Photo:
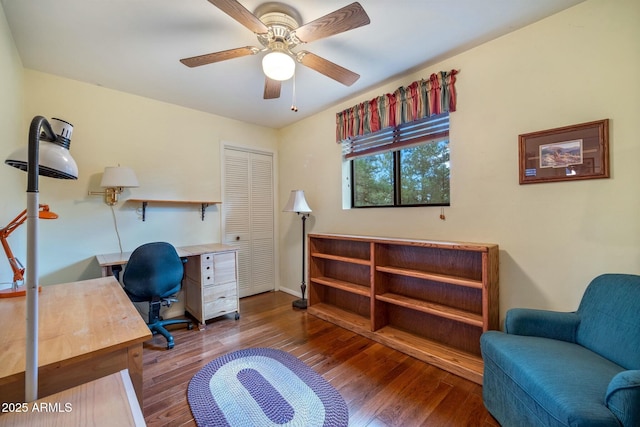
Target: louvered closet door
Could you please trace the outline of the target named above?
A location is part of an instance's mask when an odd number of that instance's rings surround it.
[[[238,274],[240,298],[275,289],[274,220],[273,157],[268,154],[257,153],[226,147],[224,151],[225,177],[224,188],[223,221],[225,243],[239,248],[238,257]]]

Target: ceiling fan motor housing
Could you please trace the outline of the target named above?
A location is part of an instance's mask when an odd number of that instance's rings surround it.
[[[284,4],[275,2],[269,2],[261,5],[256,9],[255,14],[268,28],[268,32],[264,34],[257,34],[258,39],[263,46],[275,50],[287,52],[301,43],[295,36],[294,30],[301,25],[301,18],[299,13],[294,8]]]

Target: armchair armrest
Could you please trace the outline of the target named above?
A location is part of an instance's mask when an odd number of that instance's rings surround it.
[[[580,318],[578,314],[574,312],[559,312],[544,310],[515,308],[507,311],[505,323],[505,331],[510,334],[533,336],[560,340],[570,342],[575,342],[576,333]]]
[[[611,412],[619,419],[623,426],[640,426],[640,370],[628,370],[618,373],[611,381],[606,392],[605,403]]]

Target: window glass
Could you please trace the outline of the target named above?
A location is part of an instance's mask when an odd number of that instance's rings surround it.
[[[401,205],[449,205],[449,171],[449,148],[448,141],[440,141],[400,150],[400,195]]]
[[[352,172],[354,185],[353,204],[354,207],[380,206],[393,206],[394,202],[393,152],[386,152],[355,159],[352,162]]]
[[[449,126],[448,113],[372,133],[342,142],[346,160],[350,162],[352,184],[351,191],[351,207],[412,206],[446,206],[450,204],[450,177]]]

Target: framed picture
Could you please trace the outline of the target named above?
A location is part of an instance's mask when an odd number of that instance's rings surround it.
[[[604,178],[609,178],[609,160],[608,119],[519,135],[519,184],[563,181]]]

